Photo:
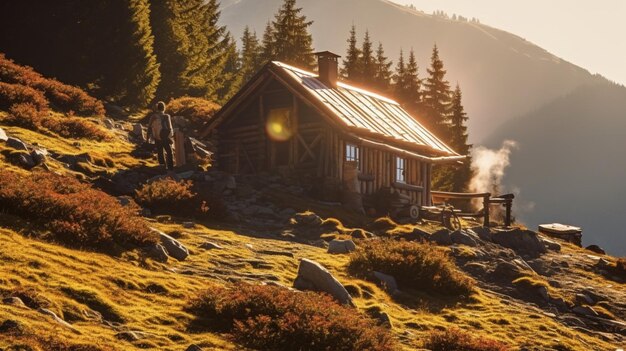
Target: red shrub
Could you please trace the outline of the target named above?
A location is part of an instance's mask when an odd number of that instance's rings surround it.
[[[203,126],[221,107],[215,103],[201,98],[185,97],[174,99],[169,102],[167,107],[169,115],[176,116],[183,116],[192,130],[197,130]]]
[[[456,328],[452,328],[444,331],[436,331],[432,332],[426,341],[424,347],[432,351],[505,351],[510,349],[505,343],[479,336],[473,336]]]
[[[29,67],[16,64],[0,53],[0,81],[28,87],[40,91],[55,109],[62,112],[66,112],[73,111],[80,115],[89,115],[100,116],[104,115],[104,107],[100,101],[90,96],[85,92],[79,88],[64,84],[54,79],[46,78]]]
[[[116,199],[103,192],[81,183],[73,178],[47,173],[36,172],[27,178],[8,171],[0,171],[0,210],[37,222],[51,231],[51,238],[74,247],[83,247],[104,250],[110,250],[116,246],[124,247],[143,246],[157,242],[157,237],[137,214],[137,208],[121,206]]]
[[[217,219],[225,218],[226,214],[226,210],[223,201],[212,193],[201,189],[197,189],[201,193],[195,192],[193,181],[179,181],[169,178],[165,178],[143,185],[136,193],[135,198],[138,203],[148,208],[153,212],[157,214],[170,214],[188,217],[193,216]]]
[[[311,292],[295,292],[281,287],[240,283],[232,288],[216,287],[209,290],[192,303],[189,310],[205,321],[207,327],[211,326],[220,331],[230,332],[235,340],[248,347],[262,350],[398,350],[396,343],[388,331],[378,326],[370,318],[360,314],[356,309],[340,305],[329,296]]]
[[[46,111],[39,110],[33,105],[29,103],[19,103],[11,106],[9,110],[9,114],[2,120],[9,125],[14,125],[33,130],[39,130],[42,126],[42,122],[50,114]]]
[[[414,242],[391,240],[377,240],[373,241],[365,241],[351,254],[349,268],[354,274],[367,276],[373,271],[379,271],[394,276],[400,286],[446,295],[461,295],[468,296],[473,292],[474,281],[459,270],[443,249],[430,244]]]
[[[36,109],[42,110],[47,109],[48,104],[46,99],[41,92],[30,87],[17,84],[11,84],[0,81],[0,109],[6,110],[15,104],[20,104],[25,103],[33,105]]]

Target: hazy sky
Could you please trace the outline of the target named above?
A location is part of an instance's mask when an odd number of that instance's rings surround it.
[[[451,15],[455,13],[469,18],[476,17],[483,23],[516,34],[540,46],[558,56],[577,65],[587,69],[592,73],[598,73],[614,81],[626,85],[626,0],[470,0],[391,0],[403,4],[413,4],[419,9],[429,13],[435,10],[442,10]]]

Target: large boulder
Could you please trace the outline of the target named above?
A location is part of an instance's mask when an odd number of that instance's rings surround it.
[[[539,238],[538,233],[528,230],[524,230],[517,228],[510,230],[497,230],[492,237],[494,242],[504,247],[509,248],[520,254],[525,254],[531,256],[538,256],[546,252],[546,246]]]
[[[318,226],[322,224],[323,220],[316,214],[312,212],[302,212],[304,213],[299,213],[295,214],[293,218],[295,223],[299,225],[309,225]]]
[[[394,293],[398,290],[398,285],[395,278],[392,276],[381,272],[375,271],[373,273],[373,277],[379,285],[380,285],[388,292],[393,294]]]
[[[146,140],[146,135],[144,131],[143,127],[140,123],[136,123],[133,125],[132,134],[132,135],[136,137],[140,142],[145,142]]]
[[[168,253],[164,246],[160,244],[156,244],[149,247],[148,247],[147,251],[147,255],[155,260],[159,262],[166,263],[168,260]]]
[[[326,252],[333,254],[342,254],[351,252],[355,250],[356,250],[356,246],[354,242],[350,239],[346,240],[342,240],[334,239],[333,240],[329,242],[328,251]]]
[[[479,238],[477,234],[470,229],[464,229],[454,231],[450,234],[450,238],[453,243],[458,244],[466,245],[472,247],[478,246],[477,245]]]
[[[509,282],[523,276],[531,276],[536,274],[534,270],[522,259],[514,259],[509,261],[503,260],[499,260],[491,274],[493,278],[498,280],[505,281]]]
[[[156,229],[152,228],[152,230],[156,232],[159,235],[161,243],[166,250],[169,256],[173,257],[180,261],[185,260],[189,256],[189,252],[187,248],[177,240],[170,236]]]
[[[300,262],[297,276],[294,282],[294,288],[301,290],[311,290],[325,292],[332,296],[338,301],[343,304],[353,305],[352,298],[345,288],[329,271],[317,262],[303,258]]]
[[[444,228],[443,228],[431,234],[428,238],[429,240],[438,244],[447,246],[452,244],[451,234],[449,230]]]

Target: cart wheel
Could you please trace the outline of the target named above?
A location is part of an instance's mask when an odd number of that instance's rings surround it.
[[[419,206],[415,205],[411,205],[409,211],[410,217],[413,219],[419,219],[420,215],[420,210]]]

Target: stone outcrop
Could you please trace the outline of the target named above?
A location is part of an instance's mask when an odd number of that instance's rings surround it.
[[[324,267],[315,261],[303,258],[300,262],[297,276],[294,282],[294,288],[301,290],[309,290],[325,292],[332,296],[338,301],[343,304],[353,305],[352,298],[351,296],[342,284]]]

